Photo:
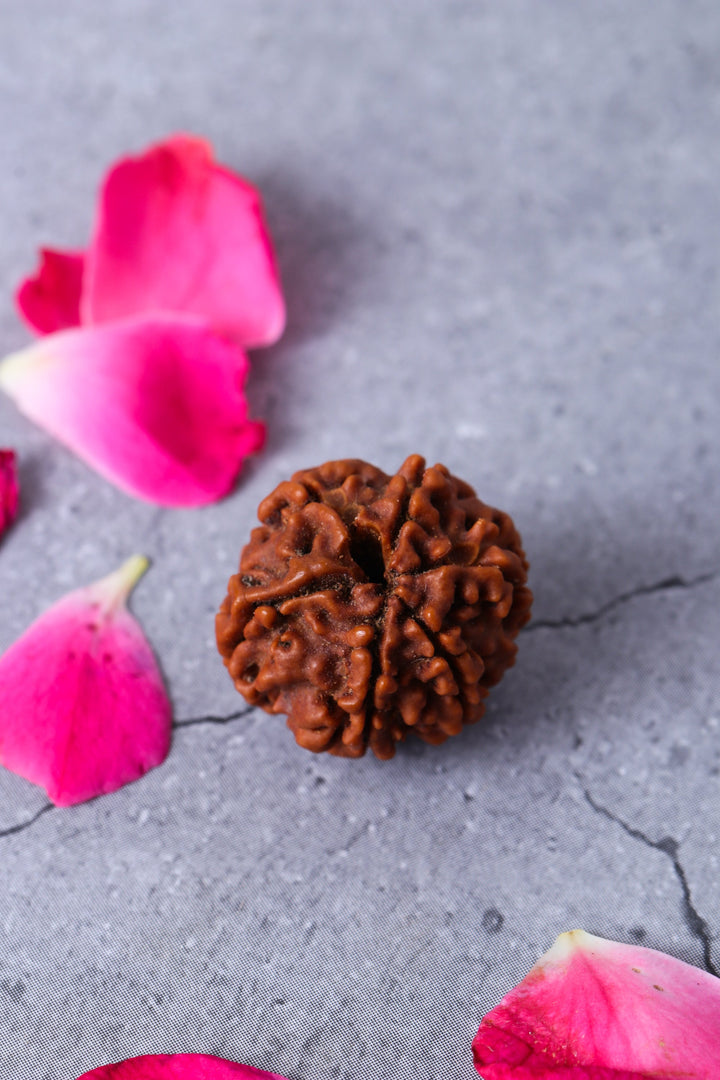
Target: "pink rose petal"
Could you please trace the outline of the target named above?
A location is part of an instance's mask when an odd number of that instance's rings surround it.
[[[147,1055],[130,1059],[119,1063],[99,1067],[84,1074],[77,1080],[284,1080],[279,1075],[211,1056],[199,1054],[174,1054],[170,1055]]]
[[[207,141],[180,134],[156,145],[139,156],[122,159],[109,171],[102,189],[93,240],[89,249],[81,310],[84,323],[102,323],[132,315],[161,312],[185,312],[203,316],[215,329],[247,348],[276,342],[284,327],[285,308],[273,252],[264,221],[259,193],[247,182],[216,163]]]
[[[32,329],[41,334],[45,334],[80,325],[80,301],[85,255],[81,252],[64,252],[41,248],[39,267],[35,274],[22,282],[16,293],[16,304],[21,315]]]
[[[230,491],[245,456],[261,448],[265,431],[261,423],[248,420],[243,385],[248,368],[247,357],[238,347],[212,332],[203,322],[187,317],[155,317],[54,334],[0,363],[0,384],[24,413],[51,432],[97,470],[128,493],[168,506],[193,506],[214,501]]]
[[[68,594],[39,618],[0,659],[0,764],[44,788],[56,805],[71,805],[114,790],[138,778],[165,759],[170,744],[171,708],[154,655],[141,629],[125,607],[128,594],[147,567],[147,560],[137,555],[103,580]]]
[[[15,452],[9,449],[0,449],[0,537],[16,518],[19,506],[19,487]]]
[[[485,1080],[716,1080],[720,1075],[720,979],[656,951],[603,940],[578,930],[561,935],[526,978],[484,1017],[473,1045],[475,1067]]]

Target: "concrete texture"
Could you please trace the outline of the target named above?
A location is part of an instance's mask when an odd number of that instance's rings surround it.
[[[11,293],[41,243],[82,245],[89,230],[95,185],[111,159],[179,128],[212,137],[219,155],[262,187],[285,281],[291,319],[282,343],[255,356],[250,391],[254,413],[268,420],[270,441],[228,501],[197,512],[163,511],[125,498],[0,400],[0,440],[21,454],[24,515],[0,548],[1,649],[63,591],[102,575],[136,549],[154,560],[132,603],[162,661],[178,723],[167,764],[119,793],[70,810],[48,808],[43,791],[0,772],[0,1076],[20,1080],[70,1080],[95,1065],[146,1051],[209,1051],[305,1080],[471,1080],[470,1042],[480,1018],[564,929],[575,927],[664,950],[713,971],[719,971],[720,707],[720,439],[719,430],[720,10],[713,0],[438,2],[185,2],[9,0],[0,11],[1,216],[0,339],[5,353],[29,340],[13,311]],[[522,634],[518,664],[491,696],[487,723],[437,749],[411,744],[388,764],[316,758],[297,748],[281,719],[244,711],[214,651],[212,619],[262,496],[294,470],[340,456],[362,456],[391,471],[412,451],[443,462],[516,518],[531,559],[536,621]]]

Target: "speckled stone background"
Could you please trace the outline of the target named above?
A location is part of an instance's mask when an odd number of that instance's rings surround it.
[[[0,647],[6,648],[50,601],[142,550],[154,563],[132,600],[166,673],[178,721],[168,762],[122,792],[70,810],[51,809],[42,790],[0,772],[0,1075],[3,1080],[71,1080],[93,1066],[146,1051],[208,1051],[305,1080],[472,1080],[470,1043],[480,1018],[564,929],[575,927],[661,949],[714,972],[720,970],[718,842],[720,838],[720,243],[720,9],[714,0],[503,0],[200,2],[5,0],[0,7],[0,341],[4,353],[30,340],[13,311],[12,291],[42,243],[81,246],[89,231],[95,187],[110,160],[180,128],[212,137],[220,157],[262,187],[286,286],[291,320],[282,343],[253,357],[251,406],[269,425],[269,442],[225,503],[190,513],[130,501],[0,400],[0,441],[21,454],[23,516],[0,548]],[[362,456],[390,471],[415,450],[447,465],[516,518],[531,560],[536,619],[522,635],[518,664],[492,695],[486,722],[436,750],[413,742],[388,764],[314,757],[296,747],[281,718],[245,711],[214,651],[213,616],[263,495],[294,470],[340,456]]]

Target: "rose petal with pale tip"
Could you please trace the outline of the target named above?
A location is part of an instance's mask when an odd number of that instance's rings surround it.
[[[560,935],[552,948],[543,956],[526,978],[484,1017],[473,1044],[474,1065],[484,1080],[717,1080],[720,1060],[720,979],[660,952],[601,939],[578,930]]]
[[[284,1080],[279,1075],[204,1054],[173,1054],[169,1055],[145,1055],[94,1069],[82,1075],[78,1080]]]
[[[40,264],[35,274],[22,281],[15,295],[17,309],[31,329],[41,334],[46,334],[80,325],[80,303],[85,257],[83,252],[66,252],[47,249],[40,249]]]
[[[170,745],[171,707],[155,657],[140,627],[126,607],[128,595],[149,564],[144,557],[134,556],[108,577],[66,595],[39,618],[0,659],[0,764],[43,788],[57,806],[75,804],[112,791],[136,779],[164,760]]]
[[[281,336],[285,321],[285,305],[270,239],[264,220],[259,192],[246,181],[215,162],[210,144],[198,138],[179,134],[153,146],[138,156],[121,159],[107,174],[101,192],[94,234],[88,253],[81,311],[83,323],[103,323],[132,315],[162,311],[191,313],[203,317],[216,329],[246,348],[271,344]]]
[[[237,346],[216,334],[203,322],[187,317],[157,317],[63,332],[43,338],[35,345],[6,359],[0,366],[0,385],[23,411],[111,481],[130,494],[167,506],[194,506],[214,501],[230,492],[245,456],[259,449],[264,439],[264,425],[248,420],[243,385],[248,368],[247,357]]]
[[[0,537],[16,518],[19,506],[19,485],[17,471],[16,456],[14,451],[9,449],[0,449]]]

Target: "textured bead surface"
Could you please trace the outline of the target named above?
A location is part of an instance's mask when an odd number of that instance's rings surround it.
[[[409,730],[428,743],[439,744],[482,716],[486,694],[515,660],[517,631],[528,621],[532,597],[526,585],[527,564],[518,534],[509,516],[482,503],[468,484],[452,476],[442,464],[426,469],[424,459],[414,454],[392,478],[363,460],[336,461],[296,474],[266,498],[257,511],[262,526],[254,529],[216,620],[218,648],[239,692],[251,703],[274,713],[285,713],[298,743],[307,749],[358,758],[370,747],[379,758],[390,758]]]

